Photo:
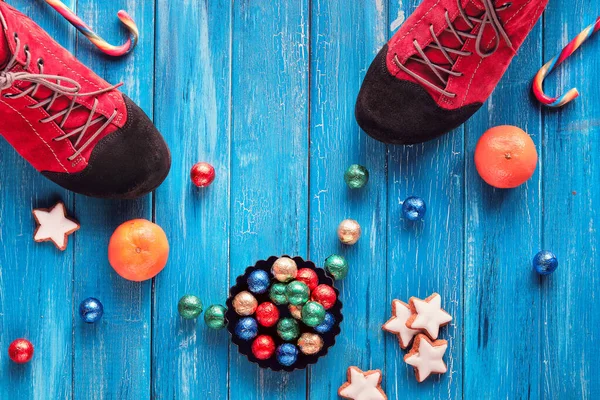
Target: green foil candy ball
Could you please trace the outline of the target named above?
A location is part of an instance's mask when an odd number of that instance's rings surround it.
[[[271,286],[269,296],[272,302],[277,305],[284,305],[288,303],[288,300],[286,294],[286,284],[280,283],[276,283]]]
[[[187,319],[196,319],[201,314],[203,310],[203,306],[201,300],[197,297],[193,295],[186,294],[179,300],[178,305],[178,312],[182,318]]]
[[[211,305],[206,311],[204,315],[204,319],[207,326],[212,329],[221,329],[225,327],[225,318],[226,308],[220,305]]]
[[[310,301],[305,304],[302,308],[302,320],[307,326],[314,327],[321,324],[324,321],[326,312],[323,306],[319,303]]]
[[[277,333],[282,339],[286,341],[290,341],[294,340],[299,337],[300,332],[298,323],[295,319],[291,318],[283,318],[278,322],[277,327]]]
[[[363,166],[357,164],[353,164],[346,170],[344,175],[344,179],[346,183],[350,189],[358,189],[364,187],[367,183],[369,179],[369,173],[367,169]]]
[[[344,279],[347,275],[348,271],[348,264],[344,257],[339,255],[335,254],[329,256],[325,261],[325,268],[328,273],[336,280]]]
[[[287,285],[286,290],[286,295],[288,300],[290,304],[295,305],[301,305],[305,303],[309,300],[310,295],[310,291],[307,285],[300,281],[293,281]]]

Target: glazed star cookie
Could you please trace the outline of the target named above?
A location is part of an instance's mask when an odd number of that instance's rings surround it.
[[[34,241],[39,242],[52,241],[57,248],[62,251],[66,249],[68,241],[68,235],[80,229],[80,225],[74,220],[68,217],[64,203],[59,202],[51,208],[47,209],[34,209],[33,214],[37,227],[34,233]]]
[[[341,386],[338,391],[339,396],[347,399],[356,400],[387,400],[387,397],[381,386],[382,375],[380,370],[372,370],[364,372],[355,366],[350,366],[347,371],[347,379],[348,381]]]
[[[407,364],[414,367],[416,378],[418,382],[422,382],[432,374],[443,374],[448,370],[443,358],[448,346],[447,340],[439,340],[431,341],[425,334],[418,334],[415,339],[412,349],[405,355],[404,360]]]
[[[434,293],[424,300],[415,297],[411,297],[409,304],[412,314],[408,319],[406,323],[407,327],[414,329],[422,329],[433,340],[437,339],[439,332],[439,328],[448,324],[452,321],[452,316],[441,308],[441,295]]]
[[[397,335],[401,349],[405,349],[409,346],[415,335],[416,335],[421,331],[419,330],[409,328],[406,324],[407,320],[411,317],[412,313],[409,305],[399,300],[392,300],[392,316],[382,327],[383,330]]]

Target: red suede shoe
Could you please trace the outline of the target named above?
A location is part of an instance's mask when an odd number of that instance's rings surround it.
[[[546,6],[548,0],[424,0],[387,44],[381,50],[369,68],[359,94],[355,112],[358,123],[370,136],[385,143],[404,144],[414,144],[433,139],[461,125],[477,111],[490,95],[528,34],[536,23]]]
[[[165,179],[170,168],[170,153],[163,139],[146,115],[130,100],[83,65],[31,20],[0,0],[0,134],[29,162],[46,177],[67,189],[89,196],[107,198],[134,198],[152,191]]]

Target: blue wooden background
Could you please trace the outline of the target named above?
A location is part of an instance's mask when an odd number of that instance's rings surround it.
[[[109,40],[118,43],[124,35],[116,19],[117,9],[128,9],[140,27],[141,41],[132,55],[116,60],[100,55],[42,0],[7,0],[35,20],[100,75],[113,83],[124,81],[123,90],[152,117],[173,151],[173,166],[168,179],[153,195],[136,201],[98,201],[69,193],[43,179],[2,140],[0,151],[0,399],[18,399],[334,399],[350,365],[383,370],[383,386],[390,399],[600,398],[600,269],[597,265],[600,215],[600,99],[600,39],[587,44],[545,85],[551,94],[577,85],[584,96],[558,112],[542,110],[529,94],[530,80],[540,66],[600,13],[600,3],[594,0],[553,0],[489,101],[466,125],[436,141],[412,147],[384,146],[361,133],[353,117],[354,101],[369,62],[391,34],[418,5],[419,0],[141,0],[69,0],[65,2]],[[229,286],[248,265],[274,254],[296,254],[321,264],[327,255],[338,252],[348,257],[352,270],[340,287],[346,317],[337,344],[325,359],[307,370],[289,374],[262,371],[239,355],[224,331],[212,332],[202,324],[180,320],[175,304],[183,293],[197,293],[206,305],[224,302]],[[442,334],[450,342],[447,374],[417,385],[394,336],[381,331],[394,298],[424,297],[437,290],[455,321]],[[528,184],[511,191],[493,190],[480,180],[473,165],[473,151],[479,136],[491,125],[516,124],[532,134],[540,155],[539,168]],[[164,228],[172,244],[168,267],[152,282],[130,283],[117,276],[107,263],[106,246],[114,227],[135,216],[153,219]],[[63,254],[48,244],[33,243],[32,207],[47,207],[60,198],[82,225]],[[412,194],[424,197],[430,210],[424,223],[410,224],[400,220],[400,201]],[[542,280],[531,271],[530,259],[542,247],[556,252],[561,263],[555,275]],[[200,159],[214,164],[218,177],[210,189],[198,191],[189,183],[189,168]],[[37,349],[33,362],[21,366],[10,363],[5,349],[16,337],[27,337]],[[98,325],[83,325],[75,311],[81,299],[97,296],[105,305],[105,316]],[[364,237],[353,247],[343,248],[334,236],[337,224],[347,217],[360,221]],[[367,189],[347,191],[341,176],[351,163],[365,164],[372,174]]]

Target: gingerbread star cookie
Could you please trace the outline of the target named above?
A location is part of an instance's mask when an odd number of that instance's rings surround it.
[[[437,339],[439,332],[439,328],[448,324],[452,321],[452,316],[441,308],[441,296],[435,293],[424,300],[414,297],[411,298],[409,304],[412,314],[408,319],[406,323],[407,327],[414,329],[423,329],[432,340]]]
[[[347,379],[348,381],[341,386],[338,391],[339,396],[347,399],[356,400],[387,400],[387,397],[381,386],[382,375],[380,370],[372,370],[364,372],[355,366],[350,366],[347,371]]]
[[[66,249],[68,241],[68,236],[79,229],[80,225],[74,220],[68,217],[64,203],[59,202],[51,208],[47,209],[34,209],[33,214],[37,227],[34,233],[34,241],[39,242],[52,241],[57,248],[62,251]]]
[[[431,341],[425,334],[418,334],[415,339],[412,349],[405,355],[404,360],[406,363],[414,367],[417,381],[422,382],[432,374],[443,374],[448,370],[443,358],[448,346],[447,340],[441,340]]]
[[[407,320],[411,317],[412,313],[409,305],[399,300],[392,300],[392,318],[387,321],[382,327],[383,330],[397,335],[401,349],[405,349],[409,346],[415,335],[416,335],[421,331],[419,330],[409,328],[406,324]]]

